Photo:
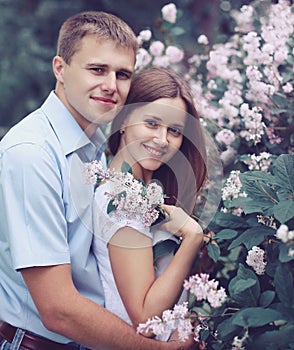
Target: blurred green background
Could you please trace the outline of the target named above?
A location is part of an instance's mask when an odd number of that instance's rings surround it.
[[[0,104],[0,137],[13,125],[34,109],[38,107],[54,87],[55,82],[51,67],[51,60],[55,53],[56,43],[59,27],[66,18],[77,12],[88,10],[101,10],[114,13],[126,21],[134,30],[136,34],[147,28],[152,29],[153,36],[160,40],[160,32],[156,32],[156,28],[161,16],[161,8],[171,1],[151,0],[144,2],[140,0],[28,0],[0,0],[0,89],[1,93]],[[188,51],[193,51],[193,45],[196,41],[198,36],[203,33],[209,37],[211,43],[215,42],[218,36],[227,36],[233,30],[229,18],[229,9],[238,8],[244,4],[248,4],[250,0],[233,0],[229,1],[213,0],[178,0],[173,1],[182,14],[179,25],[186,30],[180,39],[182,47]]]

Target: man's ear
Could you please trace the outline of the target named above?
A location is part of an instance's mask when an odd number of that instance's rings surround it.
[[[54,57],[52,63],[53,71],[57,81],[63,83],[63,79],[64,67],[66,63],[64,62],[63,58],[57,55],[57,56]]]

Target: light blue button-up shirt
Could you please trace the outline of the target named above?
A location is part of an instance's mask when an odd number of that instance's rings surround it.
[[[65,343],[70,341],[62,336],[49,331],[43,325],[19,270],[26,267],[71,264],[73,282],[81,294],[97,303],[103,305],[104,299],[96,261],[92,251],[92,211],[93,187],[85,183],[83,172],[83,163],[101,157],[104,139],[99,130],[90,141],[53,91],[49,96],[42,106],[24,119],[10,130],[0,143],[0,319],[18,327],[30,330],[35,333],[58,342]]]

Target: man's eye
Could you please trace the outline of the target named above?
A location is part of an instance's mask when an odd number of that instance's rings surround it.
[[[95,73],[99,73],[99,74],[104,72],[103,68],[98,67],[94,67],[89,69]]]
[[[120,72],[116,72],[118,73],[116,74],[118,79],[123,80],[127,80],[131,78],[131,75],[128,73],[121,71]]]
[[[177,137],[178,136],[182,135],[182,132],[179,128],[171,127],[169,128],[169,132],[173,135]]]

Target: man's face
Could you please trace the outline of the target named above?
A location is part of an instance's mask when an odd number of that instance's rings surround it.
[[[113,41],[98,40],[92,35],[83,38],[80,46],[77,52],[73,55],[70,63],[66,64],[62,58],[57,56],[53,62],[57,82],[56,93],[82,128],[84,130],[91,124],[105,124],[111,121],[120,107],[124,105],[128,94],[134,69],[135,59],[135,54],[133,50],[116,46]]]

